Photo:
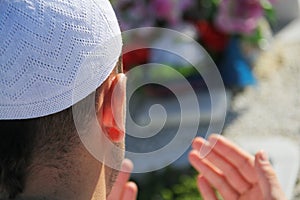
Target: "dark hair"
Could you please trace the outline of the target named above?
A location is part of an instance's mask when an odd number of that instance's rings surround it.
[[[25,171],[26,167],[30,161],[30,155],[32,151],[32,147],[33,137],[35,137],[35,125],[34,120],[20,120],[16,121],[0,121],[0,185],[0,192],[12,199],[16,194],[21,193],[24,186],[24,179]]]
[[[62,156],[66,154],[71,150],[72,146],[71,144],[75,144],[76,138],[75,127],[72,118],[72,109],[70,108],[59,113],[45,117],[27,120],[22,120],[0,121],[0,194],[7,196],[4,198],[13,199],[17,195],[23,191],[27,174],[32,161],[33,157],[43,153],[43,162],[47,160],[59,160]]]

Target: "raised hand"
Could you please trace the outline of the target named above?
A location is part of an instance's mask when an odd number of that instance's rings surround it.
[[[133,165],[131,161],[127,159],[125,159],[122,164],[121,170],[113,187],[111,191],[109,196],[108,196],[107,200],[136,200],[138,189],[137,190],[137,185],[133,182],[128,182],[128,181],[130,177],[130,172],[132,171],[133,167]]]
[[[252,200],[284,200],[286,198],[281,188],[276,175],[269,161],[265,152],[261,151],[256,154],[255,157],[244,151],[222,136],[216,135],[211,135],[208,141],[207,141],[202,138],[196,138],[193,143],[192,147],[193,149],[189,155],[189,160],[195,169],[200,172],[197,181],[198,188],[205,200],[212,200],[217,199],[214,189],[218,190],[218,191],[225,200],[243,199]]]

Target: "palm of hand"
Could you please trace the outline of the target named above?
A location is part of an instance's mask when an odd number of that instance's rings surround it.
[[[196,138],[192,144],[193,149],[190,153],[189,159],[194,168],[200,172],[200,174],[197,181],[198,187],[204,199],[217,199],[213,188],[217,189],[221,196],[226,200],[238,199],[243,200],[261,200],[286,199],[278,181],[275,173],[266,155],[263,151],[258,152],[255,157],[244,151],[223,137],[214,135],[207,141],[201,138]]]

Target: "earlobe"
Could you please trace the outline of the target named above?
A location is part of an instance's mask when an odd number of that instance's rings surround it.
[[[123,140],[125,133],[125,115],[124,111],[126,102],[126,76],[123,74],[118,74],[110,80],[109,88],[106,91],[103,98],[102,113],[101,117],[98,119],[103,131],[108,138],[113,142],[120,142]]]

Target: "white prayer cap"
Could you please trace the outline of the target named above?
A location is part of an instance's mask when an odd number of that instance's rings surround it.
[[[121,53],[122,43],[120,29],[114,12],[108,0],[0,0],[0,119],[24,119],[40,117],[59,112],[73,105],[93,92],[105,81],[115,66]]]

